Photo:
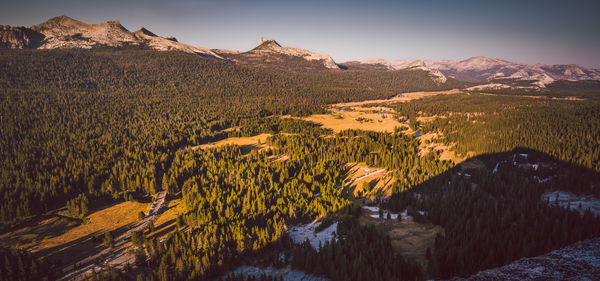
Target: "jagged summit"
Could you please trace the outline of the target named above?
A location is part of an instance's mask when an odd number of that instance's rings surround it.
[[[327,68],[334,69],[339,69],[338,65],[335,62],[330,56],[323,54],[319,54],[311,52],[305,49],[292,47],[282,47],[278,42],[273,39],[266,40],[263,36],[259,40],[257,47],[243,54],[249,55],[255,57],[266,57],[274,55],[282,55],[286,56],[299,57],[309,61],[322,61],[323,65]]]
[[[258,44],[254,49],[278,49],[283,47],[273,39],[264,39],[264,37],[261,37],[259,40]]]
[[[144,34],[148,36],[156,37],[158,36],[144,27],[143,27],[133,33],[140,34]]]

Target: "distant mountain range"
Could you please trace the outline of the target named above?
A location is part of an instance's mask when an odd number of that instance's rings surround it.
[[[112,21],[96,24],[89,24],[64,16],[59,16],[40,24],[29,27],[0,26],[0,48],[33,49],[77,48],[88,49],[98,47],[119,47],[136,46],[163,51],[180,51],[228,61],[239,64],[246,64],[300,70],[312,70],[316,69],[329,70],[376,70],[380,71],[407,70],[418,70],[427,72],[432,80],[439,84],[445,83],[449,77],[464,81],[483,83],[477,89],[513,87],[517,85],[524,88],[543,87],[558,80],[578,81],[583,80],[600,80],[600,70],[582,67],[574,64],[564,65],[549,65],[541,64],[531,65],[479,56],[460,61],[448,60],[437,61],[425,60],[408,61],[401,60],[390,63],[382,59],[363,61],[351,61],[338,64],[328,55],[314,53],[304,49],[292,47],[283,47],[274,40],[266,40],[261,38],[255,48],[246,52],[218,49],[211,50],[181,43],[172,37],[161,37],[142,27],[138,31],[130,32],[117,21]]]

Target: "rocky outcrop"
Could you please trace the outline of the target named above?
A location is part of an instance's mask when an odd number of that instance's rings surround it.
[[[427,72],[432,80],[439,85],[445,83],[447,80],[446,76],[445,76],[439,71],[435,69],[432,69],[426,66],[425,62],[421,60],[416,60],[412,62],[407,64],[406,64],[399,68],[397,69],[412,70],[418,70]]]
[[[326,68],[333,69],[339,69],[338,65],[335,62],[330,56],[323,54],[314,53],[309,51],[305,49],[292,47],[283,47],[278,43],[274,40],[267,40],[261,37],[258,46],[246,53],[253,55],[261,55],[265,56],[272,55],[282,55],[301,58],[308,61],[318,61],[322,63]]]
[[[467,278],[456,278],[451,280],[469,280],[473,281],[486,280],[599,280],[600,276],[600,237],[578,242],[569,246],[556,250],[540,256],[521,259],[503,267],[480,272]]]
[[[38,32],[29,28],[23,27],[15,27],[4,25],[0,25],[0,48],[9,48],[18,49],[35,48],[39,47],[41,43],[45,36]]]
[[[354,70],[378,70],[383,71],[394,70],[394,69],[391,64],[390,64],[386,61],[383,59],[375,59],[360,62],[362,61],[350,61],[339,64],[344,68]]]

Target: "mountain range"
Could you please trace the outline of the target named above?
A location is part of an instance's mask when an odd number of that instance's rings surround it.
[[[497,58],[478,56],[459,61],[453,60],[434,61],[430,60],[418,60],[414,61],[400,60],[389,63],[382,59],[363,61],[351,61],[337,64],[329,55],[315,53],[304,49],[293,47],[284,47],[275,41],[261,38],[254,49],[244,52],[221,49],[208,49],[181,43],[172,37],[161,37],[142,27],[134,32],[129,31],[117,21],[111,21],[95,24],[89,24],[64,16],[59,16],[37,25],[26,27],[0,26],[0,48],[33,49],[79,48],[88,49],[99,47],[118,47],[137,46],[162,51],[179,51],[229,61],[234,63],[274,67],[293,68],[297,70],[376,70],[380,71],[409,70],[418,70],[427,72],[432,80],[439,84],[446,82],[448,77],[464,81],[481,83],[478,89],[511,87],[517,84],[530,88],[534,87],[541,88],[558,80],[580,81],[585,80],[600,80],[600,70],[588,68],[573,64],[563,65],[527,64],[513,62]]]

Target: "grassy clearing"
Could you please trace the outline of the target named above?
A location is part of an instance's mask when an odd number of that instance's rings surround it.
[[[35,247],[31,250],[36,251],[62,245],[90,235],[102,233],[115,230],[135,223],[138,221],[138,213],[142,211],[146,213],[151,203],[143,203],[128,201],[126,202],[120,203],[95,212],[88,216],[89,221],[87,223],[79,225],[70,229],[61,235],[49,238],[42,241]]]
[[[208,149],[228,145],[237,145],[245,147],[252,149],[264,149],[269,147],[265,144],[268,137],[273,135],[265,133],[256,136],[246,137],[234,137],[225,139],[215,142],[192,147],[193,150],[200,149]]]
[[[55,260],[60,260],[66,265],[85,257],[99,247],[101,242],[93,237],[99,237],[107,231],[112,231],[116,234],[121,233],[138,221],[138,214],[141,210],[146,213],[151,203],[128,202],[128,201],[111,206],[95,212],[86,217],[86,223],[81,224],[79,220],[75,220],[59,216],[55,216],[41,221],[36,225],[18,229],[0,236],[0,245],[28,250],[38,256]]]
[[[463,93],[459,90],[456,89],[452,90],[445,91],[427,92],[417,92],[403,93],[396,96],[390,99],[372,100],[358,102],[340,103],[332,105],[335,107],[355,107],[364,105],[369,104],[386,103],[397,102],[406,102],[417,99],[429,97],[437,95],[445,95]]]
[[[442,143],[435,142],[434,140],[439,137],[442,133],[427,133],[420,136],[421,143],[420,146],[420,155],[423,156],[429,153],[433,152],[440,151],[440,155],[439,160],[449,160],[455,163],[460,163],[466,160],[468,157],[460,157],[453,151],[451,151],[451,145],[446,145]]]
[[[434,249],[435,238],[438,233],[443,233],[444,229],[440,226],[415,222],[406,220],[400,221],[393,219],[380,219],[371,217],[370,213],[364,212],[359,219],[360,225],[374,225],[380,231],[389,235],[391,242],[393,248],[405,257],[412,260],[420,265],[427,278],[431,277],[427,269],[427,263],[426,254],[427,248]]]
[[[346,110],[334,109],[333,113],[327,114],[312,115],[302,119],[319,124],[325,128],[332,129],[335,133],[349,129],[356,129],[383,132],[394,132],[395,127],[407,126],[394,119],[392,114],[378,112],[374,114],[373,109],[365,110],[366,109],[356,110]]]

